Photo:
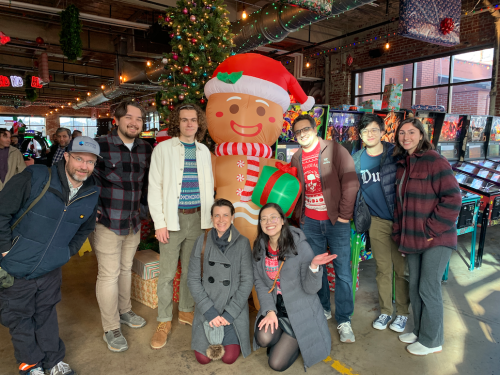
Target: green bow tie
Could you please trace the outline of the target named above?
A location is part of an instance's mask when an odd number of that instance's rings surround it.
[[[234,84],[242,77],[243,73],[243,71],[239,71],[241,72],[228,73],[224,73],[220,72],[217,74],[217,78],[223,82],[226,83],[230,84]]]

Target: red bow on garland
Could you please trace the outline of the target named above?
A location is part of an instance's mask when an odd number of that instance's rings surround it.
[[[280,162],[276,162],[275,164],[277,168],[285,173],[288,173],[292,175],[297,178],[298,172],[296,167],[291,167],[291,163],[287,164],[284,164]]]
[[[446,18],[442,20],[440,24],[440,29],[444,36],[450,33],[454,30],[455,26],[454,22],[452,18]]]

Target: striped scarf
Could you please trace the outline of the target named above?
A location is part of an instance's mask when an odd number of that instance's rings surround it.
[[[259,157],[267,158],[271,158],[272,153],[271,147],[267,145],[256,143],[225,142],[218,145],[215,150],[215,156],[240,155],[246,155],[248,163],[247,172],[247,176],[244,188],[241,194],[240,202],[247,202],[251,200],[252,193],[256,185],[258,178],[260,168]]]

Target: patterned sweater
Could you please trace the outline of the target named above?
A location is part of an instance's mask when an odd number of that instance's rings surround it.
[[[406,253],[421,253],[430,248],[438,246],[444,246],[456,249],[457,244],[456,221],[461,208],[461,196],[459,186],[448,161],[433,149],[423,153],[413,154],[397,162],[398,167],[396,177],[396,197],[392,238],[399,246],[399,251]]]
[[[194,142],[192,144],[181,142],[184,146],[185,150],[185,154],[184,167],[179,205],[178,209],[189,209],[196,208],[201,206],[200,191],[199,187],[198,174],[196,160],[196,147]]]

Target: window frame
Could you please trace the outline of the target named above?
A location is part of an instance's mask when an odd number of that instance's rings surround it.
[[[385,84],[385,69],[404,65],[413,64],[412,77],[412,83],[411,88],[403,89],[403,92],[411,92],[411,106],[415,105],[416,95],[417,91],[426,89],[447,88],[447,107],[446,112],[451,114],[453,91],[453,87],[488,82],[493,86],[493,69],[492,72],[492,77],[487,79],[472,80],[452,83],[451,81],[456,80],[453,76],[454,71],[455,57],[462,54],[494,48],[494,44],[484,44],[486,45],[477,46],[465,49],[457,50],[450,52],[433,55],[415,59],[400,61],[396,63],[388,64],[352,71],[351,82],[351,102],[356,104],[356,99],[363,96],[378,95],[382,98]],[[433,60],[446,57],[450,57],[450,61],[448,75],[448,82],[444,84],[428,86],[417,87],[417,71],[418,63],[426,61]],[[356,94],[358,85],[358,74],[375,70],[381,70],[381,91],[372,93]]]
[[[74,119],[83,119],[87,120],[86,123],[85,128],[96,128],[96,133],[98,128],[97,123],[97,119],[92,119],[91,117],[79,116],[60,116],[58,120],[59,120],[59,127],[68,128],[71,130],[71,134],[75,130],[75,124]],[[66,119],[70,118],[72,122],[72,123],[73,124],[68,127],[66,126],[62,126],[61,121],[62,118]],[[92,121],[96,121],[94,126],[89,126],[88,124],[88,120]],[[86,135],[92,138],[96,137],[94,136]],[[77,125],[76,127],[82,127]],[[76,130],[80,130],[78,129],[76,129]]]

